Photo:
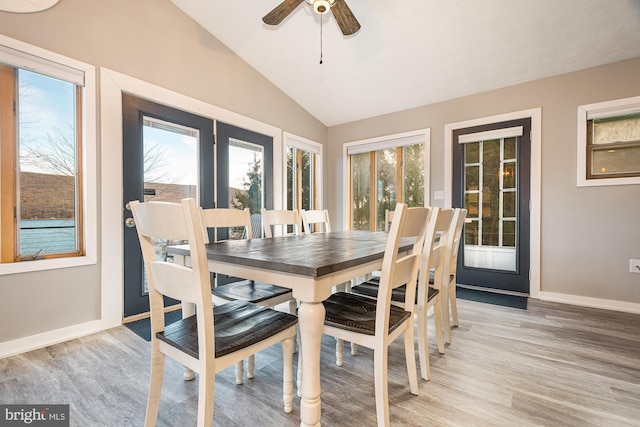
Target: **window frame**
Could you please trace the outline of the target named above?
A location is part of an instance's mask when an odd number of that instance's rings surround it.
[[[589,120],[596,118],[613,117],[640,111],[640,96],[627,98],[578,106],[577,129],[577,185],[578,187],[640,184],[640,175],[628,176],[621,176],[617,174],[609,176],[591,176],[590,171],[591,164],[590,153],[599,145],[591,145],[589,139],[589,133],[587,129]],[[607,147],[619,146],[628,146],[630,143],[621,143],[617,144],[607,144]]]
[[[430,128],[366,139],[348,142],[343,144],[343,193],[346,197],[344,204],[344,213],[345,229],[352,229],[351,192],[351,155],[361,153],[369,152],[372,166],[370,191],[375,191],[375,181],[376,177],[375,164],[375,152],[381,150],[389,148],[396,148],[398,158],[396,192],[396,201],[403,200],[403,191],[404,160],[402,147],[411,145],[424,144],[424,203],[426,207],[431,204],[430,191]],[[370,209],[370,230],[372,225],[376,226],[377,218],[375,209]]]
[[[81,102],[77,114],[82,114],[83,120],[77,123],[77,131],[80,142],[77,147],[77,191],[81,192],[82,204],[77,207],[77,225],[80,233],[78,237],[80,253],[72,256],[55,256],[29,261],[15,260],[11,262],[0,263],[0,275],[12,274],[88,265],[97,263],[97,176],[96,115],[96,90],[95,67],[90,65],[5,36],[0,35],[0,47],[14,53],[10,62],[4,51],[0,49],[0,62],[14,68],[21,68],[49,75],[59,69],[75,72],[84,76],[84,83]],[[4,215],[0,226],[3,231],[7,230],[7,222],[11,224],[10,229],[14,233],[10,242],[11,248],[15,247],[15,231],[13,218],[8,218]],[[14,201],[16,180],[15,174],[11,174],[13,178],[7,183],[5,178],[1,184],[3,195],[10,185]],[[20,56],[30,65],[25,67]],[[13,163],[15,159],[3,159],[7,161]],[[15,141],[15,133],[11,139]],[[34,61],[37,65],[33,66]]]

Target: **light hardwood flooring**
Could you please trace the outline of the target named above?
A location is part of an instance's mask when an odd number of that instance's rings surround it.
[[[460,327],[453,330],[453,340],[443,355],[438,354],[434,339],[430,339],[431,382],[420,380],[420,396],[410,395],[401,339],[390,348],[389,389],[391,424],[402,426],[640,426],[640,316],[531,300],[527,311],[459,300]],[[70,403],[71,426],[143,426],[148,386],[150,345],[125,327],[119,327],[61,344],[0,360],[0,403]],[[285,414],[282,409],[280,347],[273,347],[256,357],[256,376],[241,386],[235,385],[233,369],[227,369],[216,376],[214,426],[299,426],[299,399],[295,399],[293,413]],[[373,391],[373,358],[370,350],[362,348],[355,358],[346,351],[343,368],[334,364],[334,340],[325,336],[322,351],[322,425],[330,427],[375,425],[375,407]],[[197,399],[197,381],[185,382],[182,378],[183,367],[167,358],[158,426],[195,426]]]

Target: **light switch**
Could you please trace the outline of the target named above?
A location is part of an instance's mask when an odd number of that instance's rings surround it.
[[[434,200],[443,200],[444,198],[444,191],[434,191]]]

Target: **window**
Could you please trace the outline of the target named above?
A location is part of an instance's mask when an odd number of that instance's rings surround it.
[[[93,212],[89,220],[93,227],[87,243],[86,183],[89,178],[84,174],[86,157],[85,146],[86,119],[85,69],[67,66],[63,57],[25,45],[44,55],[37,56],[0,44],[0,179],[2,201],[0,212],[0,228],[3,238],[0,247],[0,263],[5,264],[16,264],[22,261],[76,257],[86,258],[88,245],[91,255],[95,257],[95,222]],[[47,269],[72,265],[68,263],[45,263]],[[26,271],[40,268],[29,267],[6,272]],[[89,80],[93,83],[93,67]],[[95,182],[93,171],[89,181]],[[52,61],[44,58],[51,55]],[[83,264],[94,260],[77,263]]]
[[[287,174],[286,179],[286,209],[291,210],[295,209],[308,210],[321,209],[322,205],[321,200],[321,157],[322,147],[320,144],[295,136],[285,133]]]
[[[349,182],[349,223],[352,230],[385,230],[385,212],[394,210],[398,200],[411,206],[425,206],[425,196],[428,192],[426,177],[428,173],[425,168],[429,144],[428,137],[429,133],[428,130],[417,133],[400,135],[353,143],[346,144]]]
[[[640,183],[640,97],[581,106],[578,109],[578,156],[579,160],[578,173],[578,185],[604,185]]]

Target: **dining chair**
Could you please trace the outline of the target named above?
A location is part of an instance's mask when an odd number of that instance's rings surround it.
[[[282,231],[280,235],[300,235],[302,232],[302,223],[300,214],[298,210],[268,210],[262,207],[261,211],[263,228],[265,237],[270,238],[275,234],[274,232],[277,227],[281,227]],[[292,233],[287,230],[289,226],[293,227]]]
[[[392,223],[394,212],[395,211],[387,209],[386,211],[385,209],[385,232],[389,232],[391,223]]]
[[[197,423],[198,427],[211,426],[213,422],[215,380],[216,373],[257,352],[277,343],[282,343],[283,359],[283,396],[285,413],[291,412],[293,397],[292,361],[293,355],[293,338],[296,333],[297,318],[292,315],[240,301],[213,308],[211,297],[210,282],[205,249],[205,235],[200,213],[194,199],[184,199],[182,203],[154,202],[141,203],[132,200],[131,206],[140,243],[147,275],[151,313],[151,371],[145,425],[149,427],[156,425],[161,393],[165,358],[170,357],[199,374]],[[189,240],[191,268],[156,258],[154,240],[159,241],[175,240]],[[195,314],[165,326],[163,295],[195,305]]]
[[[449,240],[446,245],[448,251],[447,256],[447,263],[443,278],[443,286],[446,286],[443,292],[443,324],[445,335],[445,341],[451,344],[451,325],[459,326],[456,297],[457,285],[457,267],[458,257],[464,225],[467,213],[467,209],[455,208],[455,210],[448,235]],[[450,317],[454,318],[452,323]]]
[[[437,207],[432,207],[427,228],[424,247],[420,261],[417,284],[415,306],[421,377],[427,381],[431,378],[428,347],[428,311],[433,307],[434,313],[433,317],[439,353],[444,354],[445,349],[444,345],[442,305],[442,291],[445,262],[447,235],[449,231],[454,213],[454,209],[441,209]],[[379,282],[369,281],[352,288],[352,292],[372,298],[377,298],[380,291]],[[407,286],[401,286],[393,290],[391,297],[392,304],[401,307],[405,306]]]
[[[235,301],[243,301],[271,308],[288,301],[290,314],[296,315],[297,304],[290,289],[266,283],[249,280],[239,280],[229,283],[219,284],[222,278],[218,277],[218,283],[212,289],[212,297],[214,305],[220,305]],[[201,214],[204,227],[208,230],[212,230],[217,241],[220,241],[220,233],[226,233],[226,238],[232,238],[231,234],[235,233],[237,239],[245,238],[249,239],[253,238],[253,233],[250,210],[246,208],[242,210],[230,208],[211,208],[209,209],[201,209]],[[236,384],[242,384],[244,375],[244,364],[241,360],[236,367]],[[247,359],[247,378],[254,378],[254,354]],[[205,243],[209,243],[207,239],[205,234]]]
[[[404,349],[411,394],[418,395],[417,371],[415,359],[414,324],[415,286],[407,288],[405,306],[401,308],[391,304],[391,295],[393,290],[406,283],[415,283],[430,211],[426,208],[408,208],[406,204],[398,204],[396,209],[386,245],[383,261],[379,292],[377,300],[360,295],[342,292],[333,294],[323,303],[326,311],[323,333],[334,337],[341,343],[346,340],[371,349],[374,353],[374,374],[376,409],[378,426],[389,426],[388,383],[387,379],[388,347],[399,335],[404,335]],[[409,254],[398,254],[401,238],[413,238],[413,246]],[[336,363],[341,366],[343,361],[337,359]]]
[[[313,232],[331,232],[330,220],[328,210],[302,210],[301,215],[305,234],[310,234]]]

